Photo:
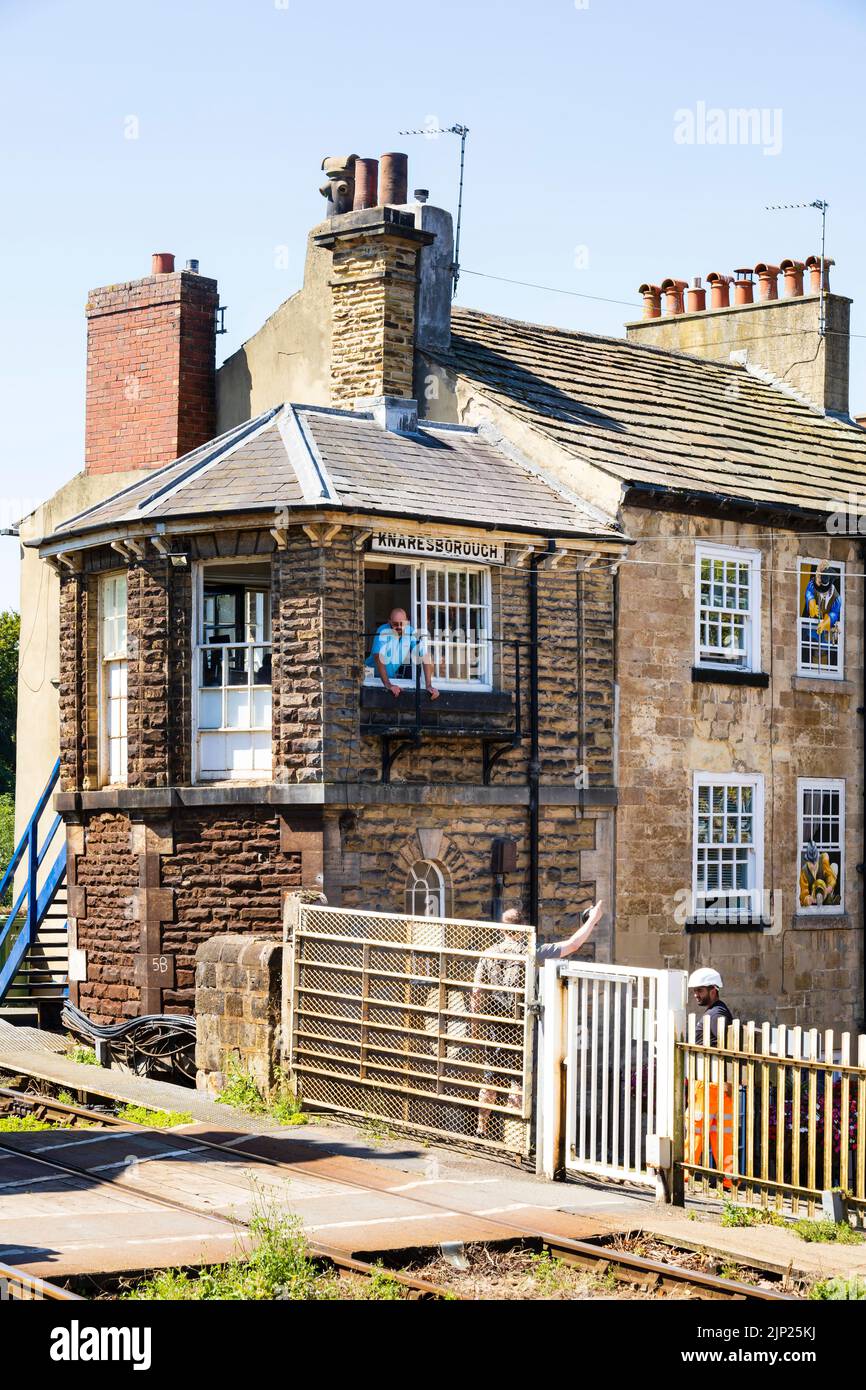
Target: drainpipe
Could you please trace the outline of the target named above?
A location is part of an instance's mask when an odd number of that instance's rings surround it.
[[[529,880],[529,919],[532,926],[539,926],[539,790],[540,774],[538,696],[538,553],[534,550],[530,559],[529,574],[530,638],[529,683],[530,753],[528,773],[529,801],[530,863]]]

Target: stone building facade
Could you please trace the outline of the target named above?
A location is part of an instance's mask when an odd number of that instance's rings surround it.
[[[276,930],[283,892],[321,876],[332,903],[393,910],[405,906],[414,865],[433,864],[429,885],[443,910],[468,917],[491,910],[493,842],[516,840],[516,863],[504,891],[531,909],[544,936],[567,931],[593,894],[611,908],[593,946],[599,958],[662,967],[718,964],[738,1014],[820,1027],[864,1025],[862,539],[866,433],[848,416],[848,299],[828,289],[827,267],[788,261],[780,298],[769,265],[756,266],[762,299],[741,275],[730,305],[722,274],[709,310],[693,287],[685,313],[678,282],[642,288],[652,315],[614,339],[521,323],[452,305],[452,219],[402,191],[393,204],[339,212],[310,231],[303,286],[211,377],[218,438],[176,466],[150,453],[151,425],[133,400],[115,469],[138,511],[102,502],[111,473],[93,472],[70,526],[71,499],[32,518],[28,535],[54,567],[60,592],[59,712],[64,786],[59,803],[69,824],[74,989],[95,1016],[190,1006],[194,948],[210,929]],[[364,669],[371,636],[366,577],[382,560],[371,539],[380,528],[444,546],[459,538],[502,546],[503,562],[487,566],[492,679],[446,690],[435,709],[423,700],[420,737],[410,690],[398,709]],[[252,565],[270,610],[271,711],[264,771],[223,781],[202,774],[198,670],[203,569]],[[164,313],[177,329],[174,294],[197,300],[198,355],[215,286],[182,272],[93,293],[93,306],[125,293],[131,333],[111,341],[112,428],[102,434],[94,395],[93,439],[113,437],[120,390],[135,359],[133,321],[166,282]],[[100,726],[105,671],[100,648],[102,579],[123,574],[126,609],[124,779],[114,783]],[[462,426],[499,452],[491,472],[438,471],[458,437],[446,429]],[[178,401],[164,371],[165,419],[202,421],[198,356]],[[812,615],[809,585],[828,576],[839,587],[843,616]],[[538,508],[515,525],[511,468],[536,479]],[[391,452],[394,438],[432,434],[410,466]],[[530,727],[529,651],[537,652],[537,757]],[[221,496],[213,487],[224,451],[244,465]],[[744,597],[739,614],[712,592],[728,575]],[[135,471],[157,462],[170,466],[138,495]],[[550,487],[576,508],[566,526],[550,510]],[[366,432],[375,413],[391,418],[371,456]],[[731,829],[735,801],[737,843],[718,840],[715,814]],[[172,956],[155,984],[144,962]],[[701,624],[726,636],[701,650]],[[407,574],[386,580],[410,603]],[[418,496],[393,501],[408,476]],[[114,931],[124,964],[105,954]],[[716,910],[721,889],[730,894],[727,919]],[[175,352],[162,322],[156,342]]]
[[[858,1025],[862,1004],[863,788],[862,552],[859,540],[768,527],[764,524],[631,506],[623,514],[640,547],[641,565],[624,565],[620,572],[618,651],[620,705],[618,845],[617,948],[619,959],[656,967],[717,967],[740,1017],[794,1025],[848,1028]],[[761,867],[756,925],[750,929],[736,920],[700,923],[695,897],[700,835],[696,835],[696,799],[700,785],[751,786],[763,803],[754,827]],[[760,669],[754,673],[697,668],[695,654],[695,549],[704,541],[718,554],[756,554],[761,569]],[[800,567],[803,557],[831,560],[844,580],[844,667],[840,676],[802,673]],[[800,901],[804,840],[822,821],[811,817],[811,801],[820,795],[843,820],[829,858],[839,876],[824,908]],[[835,839],[836,823],[824,826]]]
[[[159,473],[62,528],[41,547],[61,567],[61,809],[67,821],[72,990],[79,1007],[98,1020],[193,1007],[195,950],[214,932],[279,933],[285,894],[321,883],[331,905],[473,918],[520,904],[546,937],[568,934],[594,896],[610,896],[612,886],[614,713],[613,580],[609,566],[624,550],[621,534],[474,429],[388,429],[364,413],[299,411],[299,427],[343,505],[326,513],[298,497],[291,507],[221,513],[218,501],[242,473],[252,495],[297,462],[287,412],[184,466],[157,523],[140,521],[171,480]],[[374,632],[415,573],[429,585],[448,574],[463,588],[447,597],[448,617],[427,609],[439,698],[418,704],[410,676],[396,701],[366,664]],[[214,725],[207,710],[216,689],[201,672],[228,662],[224,700],[258,657],[269,706],[266,732]],[[411,499],[453,512],[452,484],[464,490],[466,511],[485,512],[489,523],[419,521],[385,507]],[[116,748],[111,688],[116,661],[113,596],[120,580],[124,599],[122,747]],[[492,555],[493,563],[395,563],[374,544],[390,539],[418,553]],[[257,631],[240,642],[220,604],[242,589],[247,622],[253,595],[262,596]],[[471,589],[486,593],[473,635],[442,637]],[[514,843],[514,863],[497,886],[492,855],[497,839]],[[190,523],[198,473],[207,477],[208,510]],[[451,659],[477,663],[475,674],[442,675],[445,647]],[[494,469],[506,496],[498,503],[483,492],[489,469]],[[235,766],[213,764],[220,739],[234,747]],[[398,460],[403,495],[389,494],[391,460]],[[426,477],[431,450],[437,470]]]

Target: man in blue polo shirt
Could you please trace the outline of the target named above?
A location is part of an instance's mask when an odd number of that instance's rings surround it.
[[[380,625],[374,637],[370,654],[364,664],[377,672],[385,688],[395,697],[399,697],[402,688],[395,683],[396,678],[412,679],[412,663],[420,659],[422,665],[426,690],[432,699],[437,699],[439,694],[433,685],[433,666],[427,651],[425,634],[416,634],[406,612],[401,609],[393,609],[389,617],[389,621]]]

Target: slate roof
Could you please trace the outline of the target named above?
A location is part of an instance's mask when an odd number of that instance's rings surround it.
[[[385,430],[370,413],[286,404],[272,409],[162,468],[147,472],[139,481],[62,524],[47,542],[111,527],[125,528],[171,518],[198,518],[216,513],[328,508],[444,521],[547,534],[623,538],[613,522],[504,445],[473,427],[422,423],[416,432],[399,434]]]
[[[866,476],[866,429],[823,414],[743,367],[614,339],[515,321],[453,306],[450,365],[492,399],[574,455],[628,482],[829,513],[863,487]]]

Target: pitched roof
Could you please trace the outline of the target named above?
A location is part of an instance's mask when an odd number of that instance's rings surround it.
[[[861,487],[866,473],[866,429],[826,415],[745,368],[630,342],[515,321],[454,306],[452,313],[451,365],[495,401],[577,457],[629,482],[829,513]]]
[[[147,474],[127,488],[62,524],[48,541],[112,527],[177,518],[199,518],[216,513],[331,508],[554,534],[622,538],[616,524],[485,431],[470,427],[422,423],[413,434],[384,430],[371,413],[286,404],[272,409],[168,465]]]

